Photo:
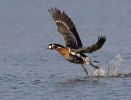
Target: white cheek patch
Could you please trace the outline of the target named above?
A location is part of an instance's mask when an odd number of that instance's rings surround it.
[[[51,47],[53,46],[49,45],[49,49],[53,48]]]

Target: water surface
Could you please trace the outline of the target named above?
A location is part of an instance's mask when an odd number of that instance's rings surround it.
[[[131,84],[130,86],[131,80],[131,60],[131,54],[130,50],[131,46],[131,5],[130,7],[131,1],[129,0],[124,1],[120,0],[118,1],[110,0],[96,0],[70,1],[68,0],[64,1],[58,0],[54,1],[42,0],[37,1],[35,0],[1,0],[0,3],[0,100],[66,100],[92,100],[119,100],[130,100],[131,96]],[[103,69],[105,73],[105,77],[94,77],[92,76],[95,71],[90,65],[86,65],[86,67],[89,72],[89,77],[85,79],[85,73],[81,66],[71,63],[65,60],[58,52],[54,51],[50,51],[46,49],[49,43],[59,43],[65,46],[63,38],[59,34],[56,26],[47,10],[51,7],[56,7],[67,13],[71,18],[75,24],[78,31],[82,40],[84,46],[88,46],[93,44],[97,42],[98,35],[104,35],[108,38],[106,42],[102,49],[92,54],[87,54],[92,60],[97,60],[101,63],[94,63]],[[111,72],[111,69],[116,69],[109,75],[107,75],[109,66]],[[120,55],[118,59],[116,55]]]

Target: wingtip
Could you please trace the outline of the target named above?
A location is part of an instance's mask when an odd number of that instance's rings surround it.
[[[51,13],[50,9],[47,9],[49,13]]]
[[[104,35],[100,35],[102,36],[98,36],[98,40],[102,39],[106,40],[106,36]]]
[[[57,11],[58,9],[56,7],[54,8],[57,13]]]
[[[51,13],[52,15],[53,10],[52,6],[49,10],[48,8],[49,13]]]

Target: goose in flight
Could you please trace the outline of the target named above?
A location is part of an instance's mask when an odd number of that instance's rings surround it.
[[[53,50],[57,50],[64,58],[70,62],[81,65],[84,70],[87,76],[88,74],[88,72],[84,66],[84,65],[89,64],[94,67],[94,68],[99,69],[99,67],[94,65],[93,66],[93,62],[97,62],[99,61],[94,61],[88,58],[89,57],[84,54],[85,53],[93,53],[93,52],[98,50],[102,47],[106,40],[106,37],[104,36],[98,36],[98,41],[94,44],[90,46],[86,47],[83,47],[81,40],[74,24],[72,21],[65,12],[61,12],[59,9],[55,8],[50,8],[52,9],[48,9],[49,12],[54,20],[54,21],[58,27],[58,30],[59,32],[63,37],[65,41],[66,46],[63,46],[59,44],[49,44],[47,48],[48,49]]]

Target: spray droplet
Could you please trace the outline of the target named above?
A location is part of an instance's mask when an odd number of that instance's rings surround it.
[[[94,77],[104,77],[105,76],[105,72],[104,69],[96,69],[94,73],[91,75]]]
[[[110,76],[117,76],[118,74],[118,70],[122,63],[122,56],[119,54],[117,54],[115,58],[114,58],[109,62],[108,71],[107,75]]]

